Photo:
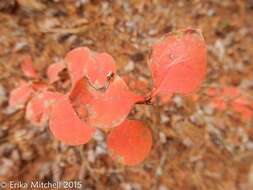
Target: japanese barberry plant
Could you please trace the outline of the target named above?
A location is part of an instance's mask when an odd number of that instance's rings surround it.
[[[112,56],[106,53],[97,53],[86,47],[79,47],[74,49],[67,53],[64,61],[50,65],[47,70],[48,82],[42,81],[33,67],[31,57],[25,57],[21,65],[24,75],[33,80],[27,81],[22,81],[17,88],[11,92],[9,102],[10,106],[18,108],[25,108],[25,118],[35,125],[43,125],[49,121],[49,128],[56,139],[57,139],[68,145],[79,145],[87,143],[92,137],[97,129],[101,129],[109,133],[107,137],[107,144],[113,158],[119,160],[127,165],[135,165],[141,162],[149,154],[152,144],[152,135],[150,129],[141,121],[127,119],[129,113],[135,104],[148,104],[158,97],[162,99],[169,99],[173,94],[178,93],[185,95],[189,94],[199,88],[205,76],[206,70],[206,47],[205,42],[200,31],[195,29],[187,29],[167,34],[156,44],[153,46],[151,55],[148,64],[152,74],[153,82],[152,90],[146,95],[139,95],[132,92],[122,78],[118,75],[116,70],[115,61]],[[60,76],[66,69],[69,76],[69,80],[61,80]],[[72,83],[69,88],[65,88],[68,82]]]

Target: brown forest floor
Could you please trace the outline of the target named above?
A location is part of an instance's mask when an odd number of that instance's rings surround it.
[[[121,75],[129,75],[134,78],[145,78],[151,83],[147,62],[151,45],[163,34],[172,30],[189,27],[197,27],[202,30],[208,45],[208,70],[207,77],[202,90],[211,85],[221,86],[220,82],[237,87],[253,96],[253,0],[246,0],[166,0],[143,0],[91,1],[87,0],[67,1],[0,0],[0,104],[1,108],[0,117],[0,180],[21,180],[25,181],[38,180],[83,180],[83,189],[116,189],[130,190],[135,189],[169,190],[174,189],[191,190],[232,190],[237,189],[248,190],[253,189],[253,126],[252,121],[244,121],[239,115],[229,110],[223,112],[211,110],[206,101],[201,99],[197,102],[178,96],[166,105],[156,107],[150,106],[137,106],[130,117],[141,118],[152,128],[154,141],[151,153],[142,165],[131,167],[125,167],[111,160],[105,149],[103,134],[98,134],[92,142],[80,147],[72,147],[61,144],[53,138],[48,129],[35,127],[24,120],[24,110],[13,113],[8,110],[7,99],[10,91],[22,77],[22,72],[19,67],[21,56],[28,53],[33,57],[36,67],[44,77],[48,65],[64,57],[65,53],[73,47],[87,46],[96,51],[106,51],[113,55],[117,62],[117,67]]]

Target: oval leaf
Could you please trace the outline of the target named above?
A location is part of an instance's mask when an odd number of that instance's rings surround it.
[[[94,133],[96,129],[92,127],[89,127],[84,121],[80,120],[78,116],[72,106],[72,105],[67,97],[62,97],[64,98],[59,99],[52,107],[50,116],[49,127],[55,137],[60,140],[66,144],[73,145],[78,145],[87,143],[90,140]]]
[[[10,95],[9,102],[10,107],[17,108],[22,108],[31,96],[32,92],[33,94],[33,89],[32,89],[30,84],[25,82],[22,82],[19,86],[19,87],[11,91]]]
[[[95,87],[96,88],[101,88],[105,86],[106,86],[106,82],[109,76],[114,73],[116,72],[116,68],[114,59],[109,54],[105,53],[92,53],[94,61],[90,64],[88,64],[87,75],[87,76],[89,80]]]
[[[107,144],[109,149],[112,153],[113,158],[116,159],[120,160],[122,162],[127,165],[134,165],[138,164],[143,161],[148,154],[149,154],[152,144],[152,136],[150,131],[149,128],[145,127],[143,123],[139,121],[131,120],[126,120],[120,125],[112,130],[107,139]]]
[[[55,92],[46,91],[39,93],[32,97],[32,98],[27,105],[26,110],[26,119],[33,123],[35,125],[41,126],[45,125],[48,120],[51,106],[52,106],[55,101],[63,96],[62,94]]]
[[[68,68],[73,86],[75,85],[75,83],[84,77],[87,77],[90,82],[93,85],[97,88],[101,88],[105,86],[107,81],[108,75],[110,75],[110,73],[115,73],[116,69],[115,62],[114,60],[109,54],[105,53],[98,53],[92,52],[89,48],[85,47],[80,47],[72,50],[67,54],[65,59],[67,63]]]
[[[110,84],[108,88],[104,91],[97,91],[83,80],[83,81],[78,82],[76,86],[72,92],[70,96],[75,105],[78,105],[85,108],[87,111],[87,123],[93,127],[97,127],[102,129],[106,129],[114,127],[120,124],[128,115],[133,105],[138,101],[143,99],[143,97],[137,95],[130,91],[125,83],[119,76],[115,76],[115,78]]]
[[[150,66],[152,74],[154,85],[153,91],[153,95],[156,95],[160,93],[165,93],[169,94],[178,93],[187,94],[192,92],[198,88],[203,80],[205,76],[206,70],[206,47],[205,42],[201,34],[198,30],[188,29],[189,30],[181,31],[174,33],[168,34],[162,41],[154,46],[151,57]]]
[[[78,47],[80,48],[76,48],[67,53],[65,60],[66,61],[72,84],[74,86],[76,82],[83,78],[85,76],[87,76],[87,66],[90,61],[91,63],[90,50],[86,47]]]

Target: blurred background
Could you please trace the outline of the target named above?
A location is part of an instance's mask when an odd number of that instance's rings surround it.
[[[253,96],[253,0],[113,0],[109,1],[91,0],[0,0],[0,145],[0,181],[16,180],[29,181],[45,181],[78,180],[82,181],[84,190],[106,189],[119,190],[170,190],[174,189],[191,190],[233,190],[237,189],[248,190],[253,189],[253,129],[252,114],[246,119],[241,114],[229,109],[222,111],[217,110],[209,105],[209,99],[205,95],[205,90],[212,86],[218,87],[231,86],[238,89],[249,97]],[[141,119],[152,129],[154,141],[151,153],[143,163],[134,167],[127,167],[119,164],[111,159],[106,149],[105,138],[103,132],[98,132],[92,141],[85,145],[77,147],[67,146],[57,141],[51,134],[46,127],[35,127],[24,119],[24,110],[13,111],[8,108],[8,97],[10,92],[23,77],[20,67],[20,57],[27,54],[31,55],[36,68],[44,78],[48,65],[61,60],[70,49],[79,46],[87,46],[96,51],[106,51],[116,59],[118,72],[123,76],[127,76],[129,82],[133,80],[148,81],[148,85],[152,84],[151,78],[147,63],[152,45],[164,34],[174,30],[191,27],[201,29],[208,46],[208,70],[206,80],[198,94],[200,98],[196,101],[189,97],[174,96],[170,102],[163,105],[151,106],[137,105],[129,117]]]

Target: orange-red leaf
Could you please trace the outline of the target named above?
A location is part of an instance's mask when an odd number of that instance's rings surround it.
[[[201,34],[198,30],[188,29],[189,30],[180,31],[176,33],[171,33],[166,36],[162,41],[154,46],[151,57],[150,66],[152,74],[154,84],[153,95],[156,95],[160,93],[168,93],[166,94],[178,93],[187,94],[192,92],[198,88],[203,80],[205,76],[206,70],[206,47],[205,42]]]
[[[86,71],[87,69],[87,65],[90,60],[91,60],[90,55],[90,51],[88,48],[84,47],[78,47],[80,48],[76,48],[67,53],[65,60],[66,61],[72,84],[72,85],[76,85],[74,84],[88,74]]]
[[[33,91],[30,84],[25,82],[22,82],[17,88],[11,91],[9,100],[9,104],[11,107],[18,108],[22,108],[29,98],[30,98]]]
[[[44,91],[45,92],[41,92],[32,97],[32,98],[27,105],[26,110],[26,119],[33,123],[34,125],[38,125],[40,126],[45,124],[48,120],[51,106],[52,106],[55,101],[63,96],[62,94],[56,92]]]
[[[65,68],[65,64],[63,62],[59,62],[59,63],[52,64],[48,67],[47,72],[47,76],[49,80],[50,85],[51,84],[57,81],[58,79],[59,81],[59,77],[58,74]]]
[[[88,79],[81,79],[75,83],[75,85],[68,94],[69,97],[72,103],[72,104],[77,105],[83,105],[89,103],[94,97],[96,93],[99,93],[90,86],[87,80]]]
[[[115,78],[110,84],[108,88],[105,92],[103,91],[98,91],[93,88],[83,81],[76,83],[77,85],[73,90],[70,96],[75,105],[78,104],[86,108],[88,114],[87,121],[90,126],[106,129],[114,127],[120,124],[128,115],[133,105],[138,101],[143,99],[143,97],[137,95],[130,91],[125,83],[119,76],[115,76]]]
[[[115,62],[114,60],[109,54],[105,53],[98,53],[92,52],[89,48],[85,47],[80,47],[72,50],[67,54],[65,59],[67,63],[68,68],[73,86],[74,86],[76,82],[83,78],[84,76],[88,78],[91,83],[97,88],[100,88],[104,86],[107,80],[108,75],[111,73],[115,73],[116,69]]]
[[[32,63],[32,59],[31,56],[28,55],[24,57],[22,61],[21,66],[23,72],[26,77],[33,78],[38,78],[38,74],[37,73],[33,67]]]
[[[118,159],[122,162],[127,165],[134,165],[138,164],[143,161],[148,154],[149,154],[152,144],[152,136],[150,131],[149,128],[145,127],[143,123],[139,121],[131,120],[125,120],[122,124],[112,130],[107,139],[107,144],[109,149],[112,153],[112,155],[114,159]]]
[[[84,121],[80,120],[80,119],[73,108],[68,97],[63,97],[53,104],[52,108],[51,109],[49,125],[50,129],[55,137],[60,140],[64,142],[65,144],[74,145],[78,145],[87,143],[90,140],[94,133],[96,129],[87,125]]]
[[[92,53],[94,62],[92,62],[89,64],[88,65],[87,72],[87,76],[90,81],[96,88],[100,88],[104,86],[107,80],[107,79],[111,73],[115,73],[116,72],[116,68],[114,59],[109,54],[105,53]]]
[[[88,110],[89,114],[88,122],[93,126],[100,128],[109,128],[114,127],[118,125],[125,120],[131,110],[132,106],[139,100],[143,98],[139,96],[138,96],[130,91],[124,82],[120,77],[116,76],[114,80],[106,91],[105,93],[96,93],[94,98],[92,100],[88,106]]]

